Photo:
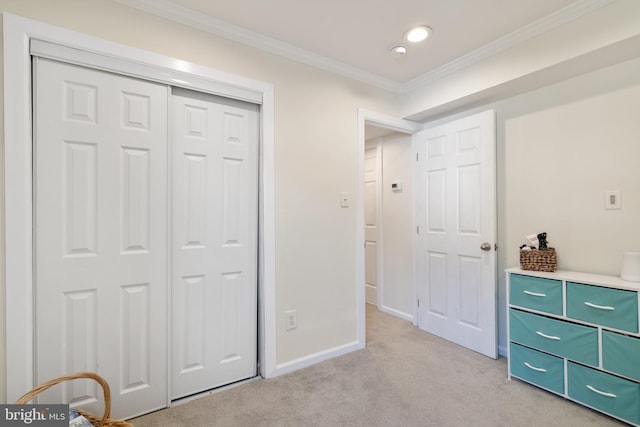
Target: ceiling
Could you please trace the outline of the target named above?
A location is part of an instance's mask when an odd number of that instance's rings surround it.
[[[603,2],[590,0],[319,0],[115,0],[120,2],[206,29],[223,36],[287,55],[304,62],[305,57],[312,65],[320,61],[344,74],[359,75],[361,80],[378,81],[378,86],[402,85],[455,61],[492,46],[494,51],[497,43],[505,44],[510,38],[522,41],[523,35],[537,31],[545,25],[581,11],[591,4]],[[408,46],[408,52],[401,56],[388,51],[392,44],[402,41],[404,33],[413,25],[429,25],[433,30],[432,37],[425,42]]]

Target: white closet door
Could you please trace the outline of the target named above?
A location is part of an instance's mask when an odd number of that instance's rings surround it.
[[[257,106],[174,88],[172,121],[174,150],[173,173],[173,215],[172,338],[172,398],[178,398],[256,375],[257,358],[257,248],[258,200],[257,179],[258,115]]]
[[[130,416],[167,406],[167,312],[167,246],[167,87],[134,79],[38,58],[35,65],[34,117],[35,121],[34,185],[35,189],[36,381],[40,382],[72,372],[89,370],[102,376],[110,383],[113,417]],[[42,395],[42,402],[70,403],[101,415],[102,396],[100,387],[89,380],[62,383]]]

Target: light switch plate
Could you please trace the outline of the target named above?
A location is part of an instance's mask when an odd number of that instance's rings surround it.
[[[620,190],[605,190],[605,210],[614,210],[621,209],[621,194]]]
[[[342,192],[341,195],[341,207],[344,208],[345,208],[349,207],[349,193],[347,192]]]

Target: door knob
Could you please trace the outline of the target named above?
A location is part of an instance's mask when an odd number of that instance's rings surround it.
[[[485,242],[481,244],[480,249],[484,251],[490,251],[491,249],[491,244],[487,242]]]

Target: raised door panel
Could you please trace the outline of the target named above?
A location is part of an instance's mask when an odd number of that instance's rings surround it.
[[[477,257],[459,256],[457,261],[458,265],[458,286],[460,290],[459,313],[458,319],[461,324],[473,330],[481,326],[482,305],[480,279],[481,260]]]
[[[66,255],[95,255],[97,239],[97,196],[96,192],[97,180],[97,143],[63,141],[64,153],[62,169],[64,174],[63,191],[63,224]]]
[[[447,254],[432,252],[427,255],[428,260],[429,272],[428,307],[429,313],[445,320],[448,316],[448,308],[449,288],[447,285],[448,280],[447,265]]]
[[[365,293],[366,291],[365,300],[366,302],[375,305],[377,301],[377,261],[377,243],[368,241],[365,244]]]
[[[151,192],[150,174],[151,154],[149,149],[122,147],[121,152],[121,164],[120,168],[121,196],[120,206],[122,211],[121,216],[122,252],[135,252],[142,251],[147,253],[150,249],[150,239],[151,217],[150,212]]]

